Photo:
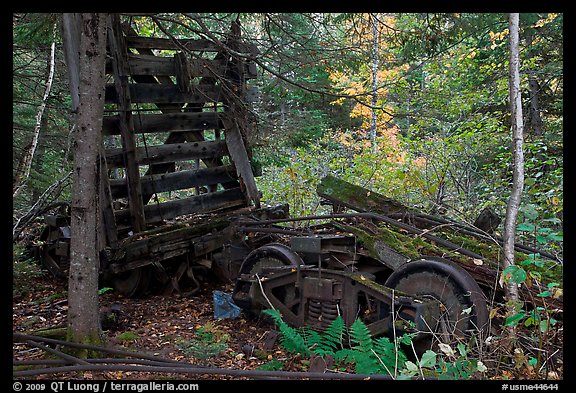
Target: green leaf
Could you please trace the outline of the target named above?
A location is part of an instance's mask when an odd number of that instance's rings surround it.
[[[535,208],[535,205],[531,204],[529,204],[522,209],[522,210],[527,219],[531,220],[535,220],[538,216],[538,213]]]
[[[100,289],[99,289],[98,293],[101,295],[105,293],[113,290],[113,288],[109,287],[104,287]]]
[[[436,365],[436,358],[437,354],[433,351],[431,350],[427,350],[422,356],[419,363],[421,367],[425,367],[432,368]]]
[[[417,374],[419,370],[417,365],[411,361],[407,361],[405,364],[406,370],[411,374]]]
[[[520,320],[521,320],[525,317],[525,313],[526,312],[522,311],[518,313],[513,315],[506,318],[504,325],[509,327],[516,326]]]
[[[458,343],[457,346],[457,348],[459,352],[462,357],[466,356],[467,352],[466,345],[462,343]]]
[[[549,324],[548,320],[542,320],[540,323],[540,331],[543,333],[547,332],[549,328]]]
[[[517,231],[525,231],[532,232],[534,229],[534,225],[529,223],[520,223],[522,224],[518,224],[516,228]]]
[[[551,292],[547,290],[545,291],[544,291],[536,295],[536,296],[541,297],[548,297],[552,295],[552,292]]]
[[[523,283],[526,279],[527,275],[526,271],[520,267],[516,265],[511,265],[504,269],[502,273],[505,279],[505,281],[510,281],[514,283],[519,284]]]
[[[552,233],[547,236],[547,239],[554,241],[563,241],[563,233]]]

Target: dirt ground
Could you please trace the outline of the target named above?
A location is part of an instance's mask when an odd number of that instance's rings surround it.
[[[214,367],[244,370],[254,370],[274,360],[289,360],[273,338],[275,327],[272,323],[261,318],[247,320],[243,314],[236,318],[216,319],[214,315],[213,291],[232,292],[232,285],[225,285],[206,281],[198,292],[193,295],[174,294],[166,296],[150,294],[140,298],[126,298],[109,291],[100,294],[100,307],[103,320],[104,336],[108,347],[130,350],[187,363],[193,366]],[[27,292],[13,299],[13,332],[30,334],[38,330],[66,325],[67,312],[66,283],[47,274],[31,279]],[[125,371],[91,372],[43,375],[33,378],[112,379],[153,379],[157,378],[198,379],[232,379],[237,377],[222,375],[181,374],[167,375]],[[19,343],[13,343],[13,361],[45,358],[45,351]],[[299,370],[298,359],[294,359],[293,370]]]
[[[108,289],[99,294],[104,336],[107,348],[121,349],[154,356],[160,359],[168,359],[196,367],[217,368],[221,370],[273,370],[306,372],[313,371],[310,360],[297,355],[286,353],[281,347],[276,329],[272,322],[261,317],[249,318],[243,313],[237,318],[215,319],[213,295],[214,291],[232,293],[233,285],[220,283],[213,280],[205,280],[193,295],[181,294],[162,295],[153,293],[137,298],[126,298]],[[67,284],[45,272],[25,275],[14,275],[13,304],[13,332],[31,334],[41,329],[63,327],[67,324]],[[496,334],[492,346],[494,353],[485,356],[489,371],[481,379],[538,379],[542,376],[530,364],[530,356],[536,356],[541,349],[533,347],[534,340],[526,340],[534,331],[519,331],[525,352],[504,354],[501,349],[502,343]],[[138,380],[162,379],[187,380],[228,380],[261,378],[218,373],[190,374],[181,373],[105,370],[36,375],[25,379]],[[555,380],[563,379],[563,343],[559,329],[552,342],[544,343],[549,349],[542,354],[551,354],[547,363],[550,367],[547,371],[548,379]],[[13,370],[30,369],[30,365],[22,365],[18,362],[42,359],[56,359],[55,355],[47,355],[45,350],[19,342],[13,342]],[[59,346],[51,345],[53,349],[63,350]]]

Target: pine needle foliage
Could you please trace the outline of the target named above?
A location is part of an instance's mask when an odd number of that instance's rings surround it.
[[[315,354],[321,356],[332,356],[339,365],[352,365],[357,374],[387,374],[393,376],[397,374],[398,370],[404,368],[407,359],[405,354],[392,342],[386,337],[373,338],[369,330],[363,321],[358,319],[347,329],[341,316],[337,317],[324,331],[319,332],[309,327],[293,328],[283,321],[278,310],[269,309],[262,311],[273,319],[280,332],[280,346],[289,353],[299,353],[306,357]],[[343,344],[349,339],[350,345]]]

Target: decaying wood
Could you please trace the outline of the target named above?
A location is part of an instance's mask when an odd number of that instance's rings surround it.
[[[222,127],[221,115],[216,112],[178,112],[180,113],[156,114],[138,114],[133,117],[134,125],[135,129],[140,133],[151,133],[181,131],[200,131]],[[119,116],[107,116],[104,120],[103,129],[104,135],[116,135],[120,134]]]
[[[375,219],[388,224],[391,231],[398,231],[399,243],[403,246],[409,247],[413,240],[419,236],[426,238],[431,244],[427,247],[418,244],[415,255],[405,255],[414,259],[417,254],[422,256],[431,255],[446,257],[457,263],[471,274],[474,279],[487,291],[494,291],[502,299],[505,291],[499,284],[499,276],[501,272],[501,245],[493,238],[480,238],[472,231],[464,232],[462,228],[471,228],[463,224],[432,216],[423,215],[427,218],[424,227],[418,227],[419,220],[413,220],[419,213],[414,209],[409,208],[396,201],[374,192],[329,175],[322,179],[317,189],[319,195],[329,200],[336,205],[344,206],[362,213],[362,217]],[[521,296],[524,301],[540,306],[544,306],[554,309],[562,310],[562,299],[544,299],[536,295],[543,290],[535,285],[529,287],[523,286],[521,290]],[[447,239],[453,234],[459,238],[468,236],[469,241],[480,244],[488,242],[490,247],[496,250],[498,256],[495,260],[489,255],[481,255],[469,250],[462,244],[457,244]],[[362,232],[362,225],[357,223],[353,225],[347,225],[337,224],[343,229],[357,235],[361,243],[369,233],[371,246],[383,236],[383,229],[370,224],[370,232]],[[561,272],[561,265],[551,261],[548,269]],[[377,250],[369,250],[374,258],[379,258]],[[403,222],[402,218],[412,221],[416,225],[410,225]],[[381,214],[365,213],[370,210]],[[437,226],[431,226],[437,218]],[[394,249],[394,245],[387,244]],[[391,215],[394,219],[386,216]]]
[[[144,211],[147,223],[156,223],[182,215],[205,212],[234,207],[239,207],[246,204],[245,195],[239,188],[194,196],[188,198],[177,200],[173,200],[158,204],[153,203],[145,206]],[[130,214],[128,210],[120,210],[115,213],[116,221],[118,225],[125,225],[129,222]]]
[[[355,211],[372,212],[387,215],[398,213],[410,213],[415,211],[392,199],[367,189],[344,181],[333,176],[327,176],[322,179],[317,188],[317,194],[335,204],[354,209]]]
[[[114,82],[114,88],[118,97],[118,102],[120,113],[120,130],[122,138],[123,155],[125,163],[129,198],[129,207],[132,227],[134,232],[139,232],[145,229],[145,220],[144,215],[138,163],[136,159],[136,144],[134,134],[134,125],[131,110],[131,96],[128,83],[129,69],[126,59],[127,48],[124,43],[118,14],[110,17],[109,39],[109,45],[113,58]]]
[[[189,92],[182,92],[177,85],[169,85],[150,83],[140,83],[138,84],[129,84],[128,89],[132,102],[137,104],[148,103],[160,104],[183,103],[196,103],[201,104],[220,101],[221,92],[218,87],[207,85],[200,85],[196,86]],[[106,103],[118,103],[121,98],[115,90],[113,85],[106,85]]]
[[[175,161],[181,161],[197,159],[214,158],[218,158],[227,155],[227,147],[225,141],[203,141],[201,142],[176,143],[136,148],[133,160],[140,165],[164,163],[174,164]],[[124,149],[108,149],[106,158],[110,168],[125,166]]]
[[[231,166],[222,166],[224,167],[206,168],[195,170],[188,170],[162,174],[143,176],[141,179],[141,185],[143,194],[153,194],[157,192],[162,192],[179,190],[203,186],[215,185],[235,179],[235,169]],[[110,180],[112,195],[115,198],[127,197],[127,191],[125,179]]]

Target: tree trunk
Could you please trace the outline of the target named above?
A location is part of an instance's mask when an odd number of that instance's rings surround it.
[[[540,87],[534,71],[530,69],[529,74],[529,82],[530,104],[530,122],[533,134],[535,135],[542,136],[543,134],[543,124],[540,113],[539,95]]]
[[[528,69],[529,95],[529,102],[530,124],[533,135],[542,136],[543,134],[543,124],[540,111],[539,96],[540,87],[535,70],[533,69]],[[533,37],[533,33],[530,33],[528,37],[527,44],[528,48],[532,48]],[[535,55],[531,49],[528,56],[532,59]]]
[[[34,156],[38,143],[41,127],[43,123],[43,115],[51,89],[54,74],[55,64],[55,42],[53,42],[51,46],[51,51],[49,61],[49,68],[45,91],[40,106],[39,106],[32,140],[28,146],[25,154],[19,164],[13,184],[13,198],[15,198],[23,187],[29,176]]]
[[[99,316],[98,287],[99,269],[98,231],[100,218],[99,195],[101,131],[103,121],[106,47],[106,14],[85,13],[80,15],[79,22],[80,37],[79,44],[80,63],[79,72],[79,104],[77,118],[78,127],[74,144],[75,150],[73,194],[71,216],[71,257],[68,296],[69,307],[68,312],[68,324],[70,341],[96,344],[102,340]]]
[[[513,170],[513,180],[511,193],[507,206],[505,224],[503,236],[504,240],[504,269],[515,264],[514,257],[515,230],[517,217],[522,195],[524,183],[523,131],[522,105],[520,87],[519,64],[519,13],[511,13],[509,21],[510,41],[510,101],[512,128]],[[512,313],[516,312],[514,307],[519,297],[517,284],[513,282],[506,283],[506,296],[510,305],[508,311]]]

